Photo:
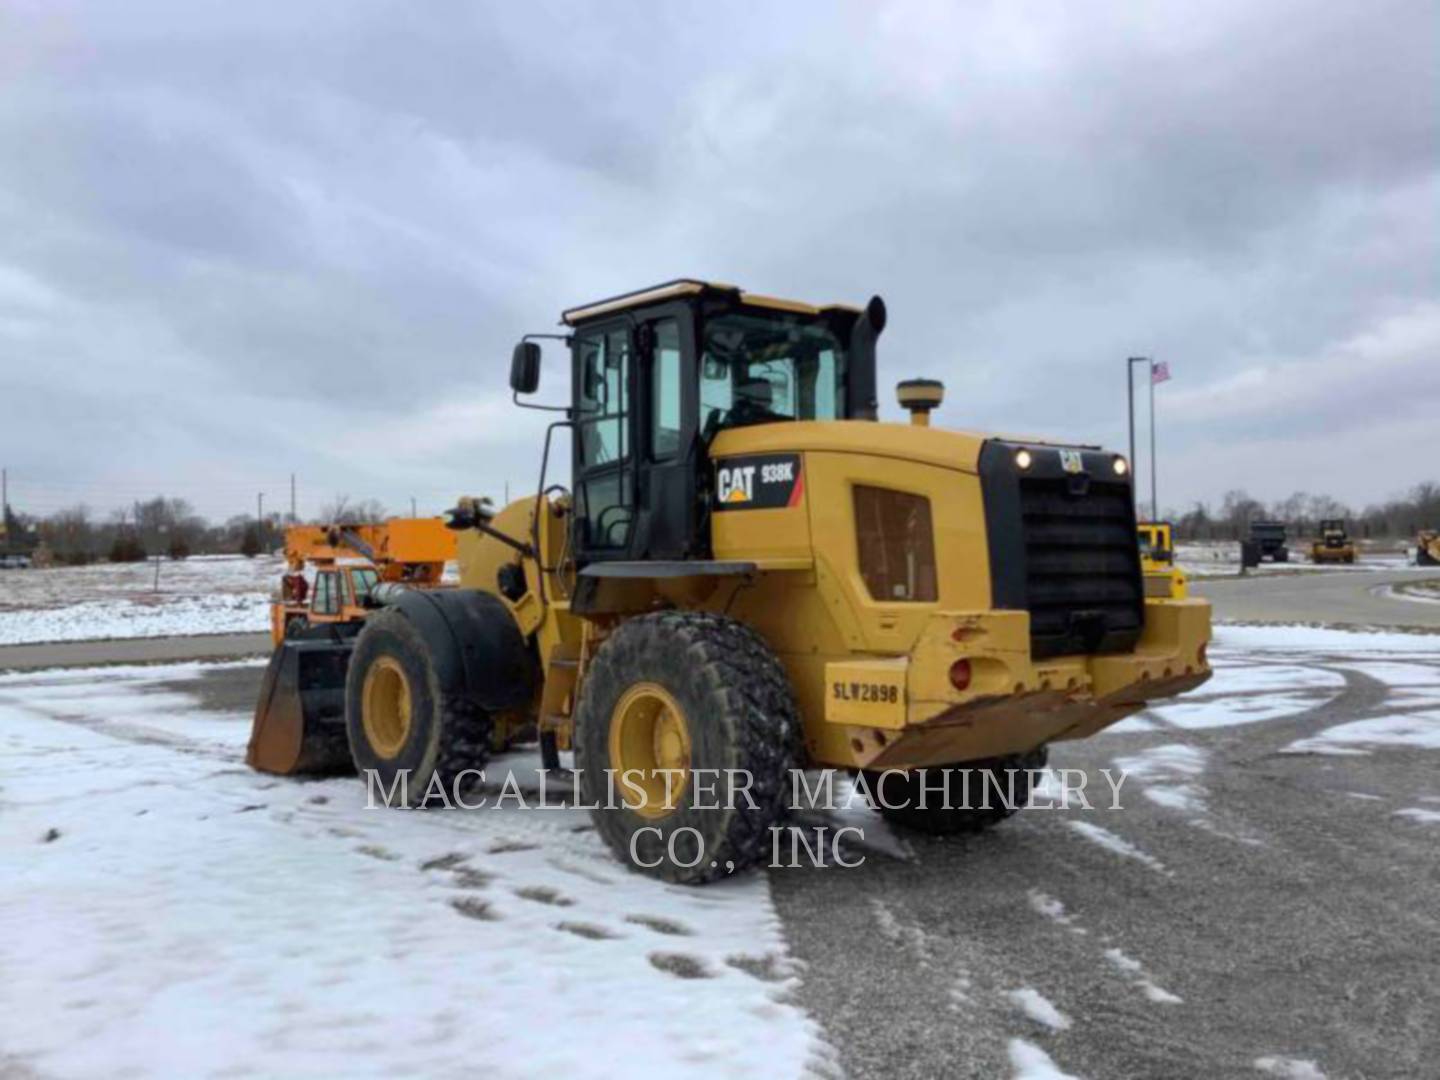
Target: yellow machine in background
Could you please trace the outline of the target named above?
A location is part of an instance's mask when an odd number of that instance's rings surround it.
[[[413,805],[429,804],[483,764],[494,726],[535,723],[546,769],[569,747],[598,831],[622,860],[670,881],[707,882],[765,860],[792,795],[794,770],[821,766],[855,771],[879,786],[885,815],[899,825],[936,833],[974,832],[1022,806],[1050,742],[1082,738],[1209,678],[1210,607],[1204,600],[1147,595],[1136,545],[1132,478],[1125,458],[1102,449],[942,430],[927,423],[944,389],[927,379],[901,389],[912,424],[877,423],[875,343],[886,321],[885,304],[816,306],[685,279],[564,312],[571,391],[546,439],[538,492],[498,511],[463,498],[449,516],[458,536],[459,590],[389,589],[354,640],[284,642],[272,659],[255,741],[269,709],[291,710],[303,727],[303,749],[283,772],[360,769]],[[540,346],[527,338],[515,349],[510,379],[519,404],[539,386]],[[545,485],[554,433],[569,431],[571,488]],[[1010,786],[1010,801],[977,803],[983,784]]]
[[[1317,564],[1334,563],[1353,564],[1356,560],[1356,546],[1348,534],[1345,522],[1339,519],[1327,519],[1320,523],[1320,536],[1312,542],[1311,553],[1312,562]]]
[[[370,592],[382,581],[432,587],[440,583],[446,563],[456,557],[455,534],[446,528],[442,518],[392,518],[382,523],[326,526],[300,525],[288,527],[285,536],[286,576],[282,579],[280,596],[271,606],[271,633],[274,644],[314,627],[358,623],[368,613]],[[307,585],[303,598],[297,595],[297,579],[309,566],[314,582]]]
[[[1171,524],[1167,522],[1142,522],[1136,525],[1142,571],[1144,575],[1146,596],[1152,598],[1182,599],[1188,597],[1188,580],[1185,574],[1175,563]]]

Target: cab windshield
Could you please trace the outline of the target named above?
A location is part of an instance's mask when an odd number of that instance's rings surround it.
[[[829,327],[812,316],[774,312],[733,311],[711,317],[705,322],[700,369],[700,430],[707,441],[723,428],[790,420],[832,420],[844,416],[846,357],[841,341]]]

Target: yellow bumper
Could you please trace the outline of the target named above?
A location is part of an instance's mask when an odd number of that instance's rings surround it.
[[[1148,599],[1145,630],[1135,650],[1125,654],[1063,657],[1035,662],[1030,657],[1029,616],[1026,612],[942,613],[931,617],[909,657],[837,660],[826,664],[826,722],[844,728],[850,760],[836,763],[869,769],[932,766],[1026,751],[1048,742],[1086,737],[1156,701],[1197,687],[1211,676],[1204,650],[1210,638],[1210,604],[1200,599]],[[957,690],[951,679],[951,668],[961,659],[969,661],[970,679],[964,690]]]

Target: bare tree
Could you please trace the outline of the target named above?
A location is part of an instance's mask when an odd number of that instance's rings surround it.
[[[388,515],[386,509],[377,499],[367,499],[352,503],[348,495],[338,495],[330,502],[322,506],[319,518],[320,524],[359,524],[383,521]]]

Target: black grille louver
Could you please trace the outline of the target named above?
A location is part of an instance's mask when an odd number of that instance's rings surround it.
[[[995,607],[1029,611],[1031,618],[1031,650],[1035,660],[1064,655],[1123,652],[1134,648],[1143,629],[1144,591],[1136,539],[1133,494],[1128,478],[1114,475],[1112,454],[1074,451],[1081,463],[1080,473],[1066,471],[1058,449],[1029,446],[1032,468],[1022,471],[1013,464],[1017,445],[991,441],[982,452],[980,469],[986,509]]]

